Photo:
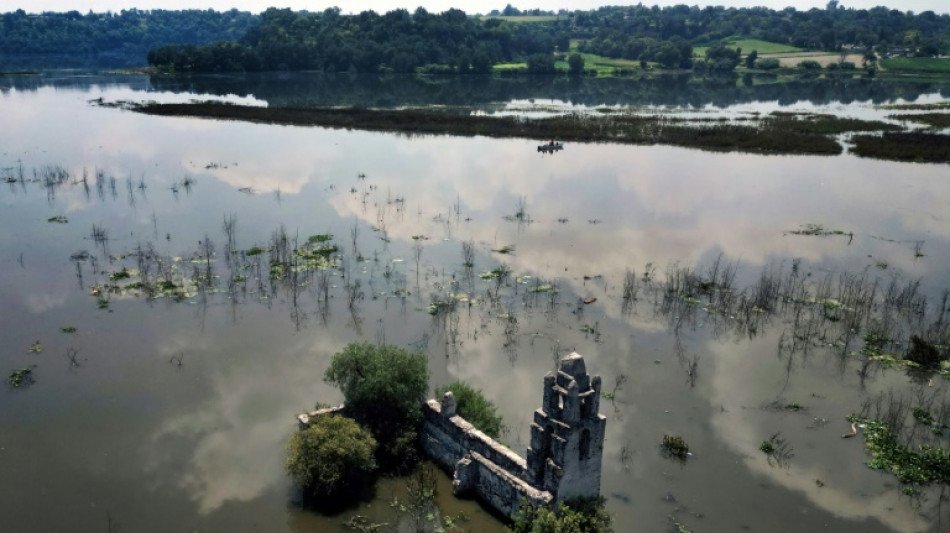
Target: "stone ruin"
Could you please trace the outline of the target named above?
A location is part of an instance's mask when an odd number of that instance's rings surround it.
[[[510,516],[517,511],[523,499],[534,505],[544,505],[579,497],[595,497],[600,495],[601,470],[606,418],[598,413],[601,390],[601,377],[588,375],[583,357],[575,352],[561,359],[557,372],[550,372],[544,377],[542,406],[535,411],[531,429],[531,441],[527,453],[527,460],[483,433],[456,414],[456,402],[449,391],[441,401],[429,400],[424,407],[425,419],[421,435],[422,447],[435,462],[454,475],[453,489],[457,495],[472,495],[503,515]]]

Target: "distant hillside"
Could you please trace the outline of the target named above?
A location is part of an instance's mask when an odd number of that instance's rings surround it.
[[[427,72],[450,73],[489,72],[498,63],[524,64],[532,72],[553,72],[569,52],[629,61],[639,64],[682,69],[693,67],[695,47],[710,47],[719,66],[730,67],[755,48],[817,50],[835,53],[859,50],[885,57],[889,55],[928,57],[947,53],[950,48],[950,14],[914,13],[880,7],[867,10],[846,8],[831,0],[823,10],[673,6],[662,8],[641,5],[604,7],[592,10],[520,11],[512,7],[488,17],[472,17],[457,9],[432,14],[421,7],[413,12],[400,9],[381,14],[371,11],[345,16],[338,7],[315,12],[270,8],[260,15],[242,12],[135,10],[101,14],[79,12],[28,14],[22,10],[0,15],[0,69],[31,63],[71,64],[89,62],[112,66],[143,66],[147,62],[171,71],[229,71],[308,70],[364,72]],[[741,52],[726,58],[718,57],[725,42],[742,43]],[[699,55],[710,60],[703,49]]]
[[[201,10],[172,11],[162,10],[144,11],[132,9],[114,13],[88,13],[84,15],[79,12],[28,14],[21,10],[0,15],[0,70],[17,67],[92,66],[124,67],[145,65],[148,50],[171,43],[202,45],[218,41],[238,39],[259,22],[259,17],[248,12]]]

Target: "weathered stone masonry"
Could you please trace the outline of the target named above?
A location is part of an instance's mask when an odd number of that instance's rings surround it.
[[[581,496],[599,496],[606,418],[598,413],[601,388],[600,376],[589,377],[582,355],[573,353],[560,360],[558,372],[550,372],[544,377],[542,406],[535,411],[531,431],[531,442],[527,452],[527,460],[487,436],[455,413],[456,403],[450,392],[441,401],[429,400],[424,407],[425,419],[421,436],[423,448],[434,461],[454,475],[455,493],[473,495],[502,514],[510,516],[516,512],[523,498],[535,505],[547,504]]]

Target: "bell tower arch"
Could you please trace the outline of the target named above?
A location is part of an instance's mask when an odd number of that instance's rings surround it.
[[[542,406],[535,411],[531,429],[531,442],[527,452],[528,480],[536,489],[549,491],[558,502],[580,496],[595,497],[600,495],[601,470],[606,422],[606,417],[598,413],[601,390],[601,380],[599,376],[588,376],[583,356],[574,352],[561,359],[557,372],[548,372],[543,381]]]

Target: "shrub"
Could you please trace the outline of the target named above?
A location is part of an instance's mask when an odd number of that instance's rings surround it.
[[[686,459],[689,454],[689,447],[685,440],[682,437],[664,434],[662,444],[663,449],[671,456],[681,459]]]
[[[534,507],[523,500],[518,512],[513,518],[512,533],[613,533],[611,519],[604,506],[604,498],[579,498],[563,502],[555,507]]]
[[[498,438],[502,427],[503,421],[502,417],[497,414],[497,407],[479,391],[460,381],[457,381],[449,385],[437,388],[435,392],[437,398],[441,398],[446,392],[451,391],[456,401],[456,413],[487,435],[493,438]]]
[[[339,387],[343,394],[347,413],[369,430],[379,443],[376,459],[382,469],[390,471],[410,466],[418,459],[416,444],[418,432],[422,419],[422,406],[428,386],[427,358],[423,353],[410,351],[389,345],[377,346],[367,343],[351,343],[334,356],[324,376],[325,381]]]
[[[776,58],[764,58],[756,61],[756,67],[765,70],[769,70],[776,69],[780,67],[780,61]]]
[[[376,467],[374,455],[378,444],[370,432],[361,427],[352,419],[336,415],[323,415],[315,418],[307,429],[294,433],[287,446],[287,456],[285,468],[296,484],[303,488],[309,495],[317,498],[343,496],[359,492]]]
[[[570,55],[568,59],[569,69],[569,73],[572,75],[579,75],[583,72],[585,63],[584,57],[579,54],[575,53]]]
[[[803,60],[798,65],[799,68],[807,70],[819,70],[822,68],[820,63],[816,61],[812,60]]]

